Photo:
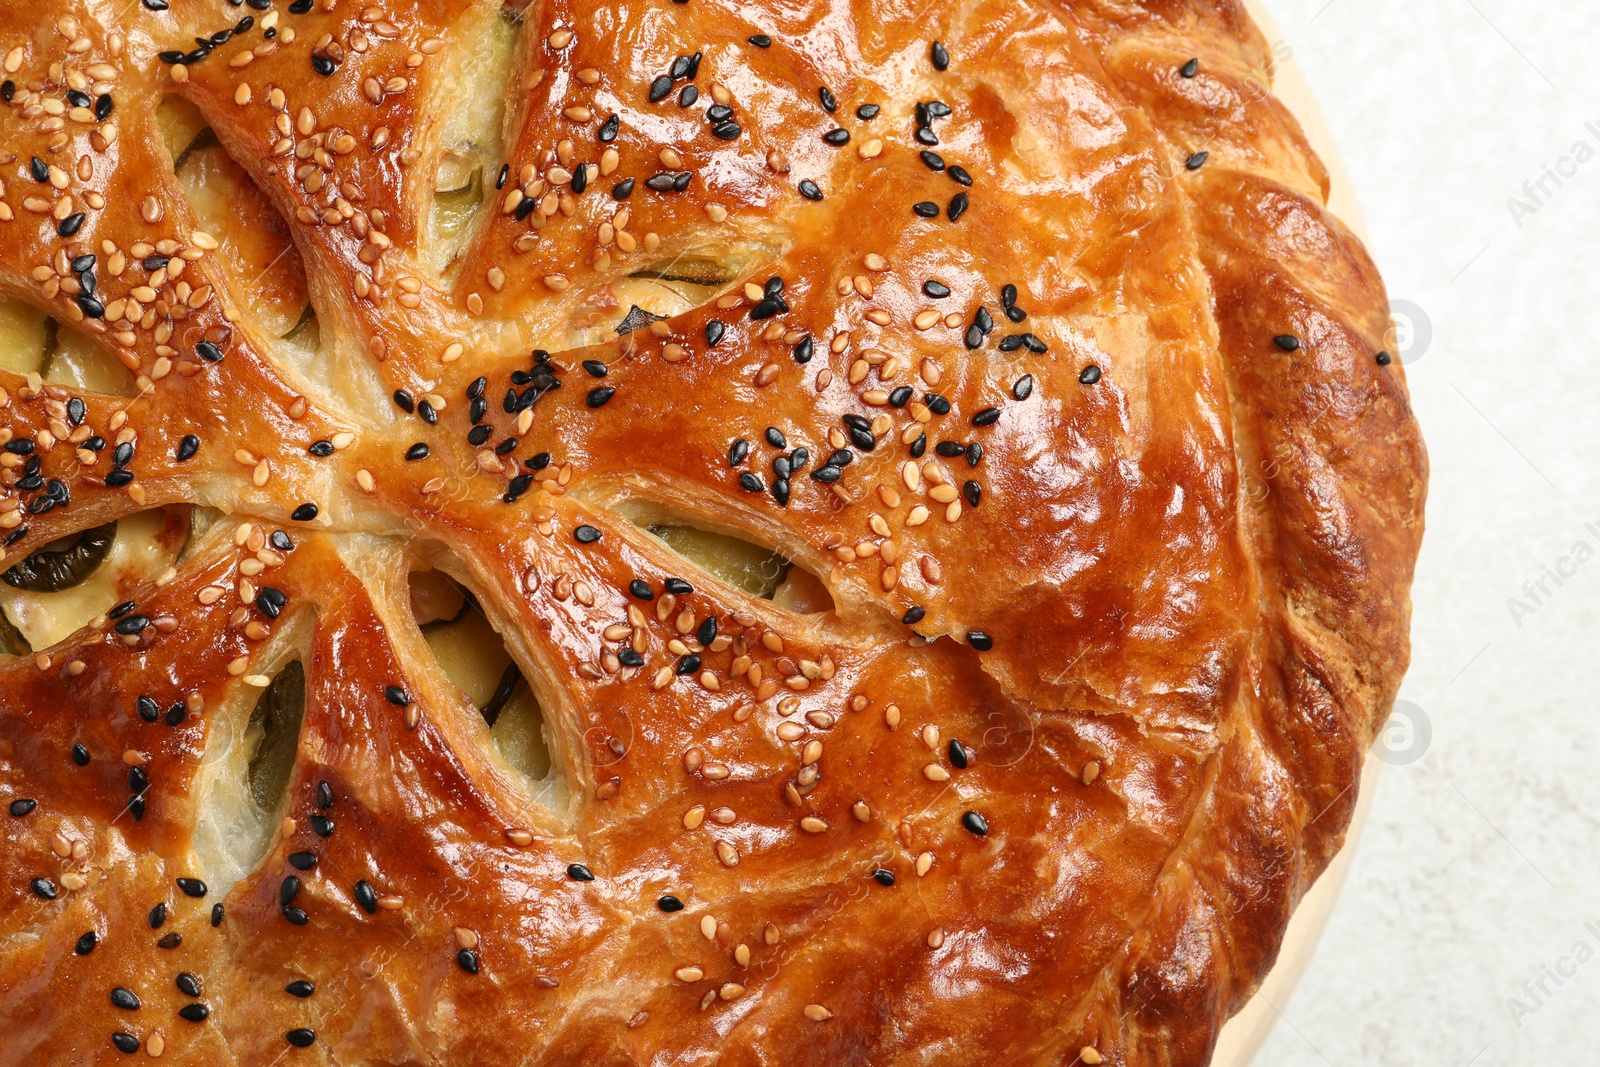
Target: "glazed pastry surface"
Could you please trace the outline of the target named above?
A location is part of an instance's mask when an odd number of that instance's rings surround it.
[[[132,1051],[190,1064],[1205,1065],[1219,1029],[1270,968],[1293,907],[1343,841],[1363,758],[1402,678],[1427,466],[1400,367],[1384,350],[1388,298],[1361,243],[1326,210],[1327,174],[1271,88],[1271,52],[1237,0],[825,0],[788,4],[282,0],[38,0],[0,15],[0,513],[9,655],[0,667],[0,1063],[113,1063]],[[99,566],[77,593],[45,591],[49,571]]]

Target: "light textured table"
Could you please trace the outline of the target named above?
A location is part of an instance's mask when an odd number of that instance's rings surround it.
[[[1428,532],[1415,590],[1414,663],[1402,694],[1420,731],[1381,776],[1351,870],[1321,943],[1259,1056],[1257,1067],[1486,1067],[1501,1064],[1579,1067],[1600,1063],[1600,541],[1600,91],[1600,8],[1591,3],[1534,4],[1513,0],[1263,0],[1321,105],[1366,218],[1371,248],[1407,321],[1409,380],[1434,462]]]

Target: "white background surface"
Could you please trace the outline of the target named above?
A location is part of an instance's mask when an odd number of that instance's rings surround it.
[[[1431,326],[1431,342],[1407,354],[1410,387],[1433,461],[1427,533],[1414,594],[1413,661],[1403,692],[1432,728],[1419,760],[1385,769],[1350,878],[1314,960],[1257,1061],[1257,1067],[1486,1067],[1503,1064],[1578,1067],[1600,1064],[1600,497],[1600,4],[1585,0],[1266,0],[1281,34],[1315,91],[1354,183],[1392,299],[1419,306]],[[1570,177],[1527,191],[1565,156]],[[1563,559],[1570,577],[1524,591]],[[1507,202],[1515,195],[1529,209],[1517,220]],[[1572,556],[1580,540],[1593,558]],[[1531,610],[1513,615],[1512,597]]]

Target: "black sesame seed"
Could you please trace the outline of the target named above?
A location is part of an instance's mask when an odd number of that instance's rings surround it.
[[[872,876],[881,886],[890,887],[894,886],[896,881],[894,873],[886,869],[880,868],[872,871]]]
[[[1005,309],[1005,314],[1008,320],[1014,323],[1021,323],[1027,319],[1027,312],[1019,306],[1012,306]]]
[[[652,81],[648,94],[649,102],[656,103],[663,99],[671,92],[673,80],[669,75],[660,75]]]
[[[315,1031],[309,1028],[296,1028],[286,1032],[285,1039],[293,1046],[303,1048],[311,1046],[315,1040]]]
[[[463,948],[456,953],[456,960],[459,967],[463,972],[472,975],[478,974],[480,970],[480,964],[478,954],[470,949]]]
[[[220,362],[223,358],[223,353],[217,345],[208,341],[200,341],[195,345],[196,353],[209,362]]]
[[[587,406],[592,409],[602,407],[614,396],[616,389],[610,386],[602,386],[592,390],[587,394],[586,401]]]
[[[223,921],[225,916],[224,905],[219,902],[213,905],[210,918],[210,923],[213,928],[219,927]]]
[[[769,297],[756,303],[750,313],[750,320],[758,321],[773,317],[780,313],[788,311],[788,304],[779,297]]]
[[[734,113],[733,109],[728,106],[720,104],[715,104],[707,110],[706,116],[709,123],[716,124],[731,118]]]
[[[924,397],[924,401],[933,413],[940,416],[948,414],[952,408],[949,399],[937,393],[927,393]]]
[[[177,1013],[179,1017],[191,1022],[202,1022],[209,1016],[209,1009],[206,1005],[199,1003],[193,1003],[180,1008]]]
[[[856,114],[858,118],[864,121],[869,121],[876,117],[880,111],[879,105],[870,103],[861,105],[856,110]]]
[[[311,64],[316,73],[325,77],[333,74],[337,66],[332,59],[319,53],[314,53],[311,57]]]
[[[969,209],[969,198],[967,193],[959,192],[951,200],[948,207],[948,216],[950,221],[955,222]]]
[[[894,408],[903,408],[910,399],[914,390],[908,385],[902,385],[891,391],[888,400],[890,406]]]
[[[677,177],[669,172],[660,172],[647,179],[645,183],[647,187],[655,191],[662,192],[672,191]]]
[[[755,34],[748,38],[749,43],[759,48],[767,48],[772,44],[772,40],[768,35],[762,34]]]
[[[187,896],[198,899],[206,896],[208,890],[205,882],[199,879],[184,877],[176,878],[177,887]]]
[[[824,110],[831,114],[837,111],[838,103],[833,93],[825,86],[821,86],[818,91],[819,102]]]
[[[413,413],[415,409],[415,402],[413,397],[405,390],[396,390],[392,395],[393,403],[407,413]]]
[[[190,459],[198,452],[200,445],[200,440],[198,436],[191,434],[183,437],[177,447],[175,457],[178,462],[184,462]]]
[[[736,140],[742,133],[742,127],[737,123],[731,120],[725,120],[718,123],[712,127],[712,133],[720,139],[729,141]]]
[[[1392,362],[1392,357],[1390,353],[1386,351],[1381,351],[1376,354],[1375,360],[1379,366],[1389,366]]]
[[[284,877],[280,884],[279,897],[280,907],[286,907],[294,901],[303,885],[298,877],[291,875]]]
[[[967,480],[962,487],[962,494],[971,507],[976,508],[980,505],[982,492],[980,484],[973,480]]]
[[[660,910],[667,913],[673,913],[683,910],[684,905],[680,899],[672,895],[664,895],[658,899],[657,905]]]
[[[586,372],[592,377],[597,378],[603,378],[607,375],[608,371],[607,365],[601,361],[592,359],[582,361],[581,365]]]
[[[307,502],[296,507],[291,513],[290,519],[297,522],[307,522],[316,518],[319,513],[318,505],[313,502]]]
[[[127,809],[135,821],[141,821],[145,813],[146,805],[145,798],[141,795],[136,795],[130,799]]]
[[[290,905],[280,908],[280,912],[287,921],[296,926],[306,926],[309,922],[309,915],[302,909]]]
[[[725,324],[717,320],[711,320],[705,326],[705,336],[707,345],[713,347],[719,343],[725,334]]]
[[[962,824],[965,829],[976,836],[985,836],[988,832],[988,825],[986,820],[980,813],[969,811],[962,816]]]
[[[1037,354],[1044,354],[1047,350],[1047,345],[1041,340],[1031,333],[1025,333],[1021,335],[1021,344],[1031,352]]]
[[[835,146],[842,146],[848,143],[850,139],[849,131],[837,127],[830,130],[823,135],[823,140],[830,145]]]
[[[353,893],[355,899],[359,906],[369,914],[375,914],[377,910],[377,895],[370,883],[365,880],[359,880],[354,884]]]
[[[430,454],[430,447],[424,442],[417,442],[408,448],[405,453],[405,459],[408,461],[415,461],[427,458]]]
[[[823,198],[823,194],[819,186],[813,181],[809,179],[805,179],[800,182],[798,188],[801,195],[810,200],[815,201],[819,201]]]
[[[613,114],[602,124],[598,132],[598,140],[602,143],[610,143],[617,137],[620,129],[620,120],[618,115]]]
[[[1179,72],[1182,77],[1187,78],[1192,78],[1197,75],[1199,68],[1199,59],[1196,57],[1189,60],[1181,67]]]
[[[314,868],[317,864],[317,858],[314,853],[307,851],[299,851],[288,854],[287,860],[291,866],[300,871],[306,871]]]
[[[15,90],[15,85],[14,81],[10,79],[6,79],[3,83],[0,83],[0,100],[6,103],[11,103],[14,98]]]
[[[924,150],[919,153],[919,157],[926,167],[933,171],[938,172],[945,170],[945,164],[943,158],[932,151]]]
[[[664,587],[666,591],[677,596],[687,595],[694,592],[694,587],[688,582],[680,578],[670,577],[664,581]]]
[[[495,187],[498,191],[503,188],[509,176],[509,163],[503,163],[497,175]]]
[[[960,442],[945,440],[938,443],[935,450],[937,455],[946,458],[952,458],[964,454],[965,448]]]
[[[113,1006],[126,1010],[138,1010],[141,1005],[140,999],[132,991],[122,987],[114,987],[110,992],[110,1000]]]
[[[922,620],[925,616],[925,609],[919,606],[914,606],[905,612],[901,621],[904,625],[913,625]]]
[[[934,41],[930,50],[930,58],[935,70],[943,71],[948,68],[950,61],[948,52],[944,44],[939,41]]]
[[[800,364],[806,364],[813,358],[814,350],[813,338],[808,335],[797,344],[792,351],[793,359]]]
[[[417,405],[417,414],[427,423],[432,425],[437,423],[437,414],[431,403],[426,400],[420,400]]]
[[[532,470],[541,470],[548,466],[552,458],[550,452],[539,452],[525,461],[525,465]]]
[[[825,465],[812,472],[810,477],[818,482],[829,484],[837,482],[841,475],[841,471],[837,466]]]
[[[111,1035],[112,1043],[117,1050],[125,1054],[137,1053],[141,1046],[140,1040],[133,1035],[123,1032],[116,1032]]]
[[[966,769],[969,764],[969,755],[967,750],[958,739],[951,739],[948,746],[948,754],[951,764],[959,769]]]
[[[701,645],[708,646],[715,640],[718,629],[716,617],[712,615],[702,621],[696,632],[696,639]]]
[[[993,646],[993,638],[983,631],[968,631],[967,638],[969,645],[977,651],[990,651]]]
[[[922,290],[925,295],[934,299],[942,299],[948,297],[951,293],[950,288],[941,282],[931,279],[923,283]]]
[[[965,454],[970,467],[976,467],[983,456],[983,450],[982,445],[975,441],[967,445]]]
[[[782,431],[775,427],[768,427],[764,432],[764,438],[772,447],[782,449],[787,447],[786,439]]]
[[[998,346],[1000,352],[1010,352],[1014,351],[1022,346],[1022,335],[1012,334],[1002,338]]]
[[[492,431],[491,427],[485,423],[472,427],[467,436],[468,443],[474,447],[480,446],[486,442]]]
[[[739,486],[747,492],[760,493],[765,490],[765,483],[760,476],[752,472],[745,472],[740,474],[738,481]]]
[[[570,880],[581,882],[587,882],[594,881],[594,876],[588,867],[580,863],[572,863],[567,868],[567,874]]]
[[[303,999],[309,998],[316,991],[313,982],[301,979],[292,981],[285,986],[285,991],[296,998]]]
[[[93,952],[98,942],[98,934],[92,930],[81,935],[77,940],[74,946],[74,953],[80,956],[88,955]]]
[[[992,425],[999,420],[1000,412],[998,408],[990,407],[981,410],[974,415],[971,421],[972,425],[981,427]]]
[[[938,205],[929,201],[925,201],[914,204],[912,209],[915,214],[923,218],[936,218],[940,212]]]
[[[85,316],[92,319],[101,319],[104,315],[104,306],[98,299],[86,293],[79,293],[75,299],[78,306]]]
[[[30,885],[34,893],[40,898],[48,901],[56,899],[58,892],[56,885],[48,878],[40,877],[32,880]]]
[[[683,86],[680,91],[678,97],[679,106],[687,108],[695,104],[699,96],[699,91],[697,87],[691,84]]]
[[[1298,338],[1292,335],[1285,334],[1274,337],[1274,342],[1279,349],[1285,352],[1290,353],[1297,351],[1300,346],[1300,342]]]
[[[1189,156],[1186,160],[1185,165],[1188,170],[1193,171],[1200,169],[1206,162],[1209,157],[1209,153],[1204,151],[1200,151]]]
[[[611,194],[613,198],[619,201],[628,199],[631,195],[635,186],[635,180],[632,176],[624,179],[614,187]]]
[[[645,661],[641,655],[630,648],[625,648],[618,652],[618,660],[623,666],[630,667],[638,667],[643,665]]]
[[[654,600],[654,594],[647,580],[636,578],[629,583],[629,593],[637,599],[648,601]]]
[[[1082,371],[1079,376],[1079,383],[1085,385],[1092,385],[1097,383],[1101,380],[1102,374],[1101,368],[1091,364]]]
[[[13,801],[9,807],[10,814],[14,817],[20,818],[26,816],[36,809],[37,803],[35,799],[29,798],[22,798]]]
[[[71,757],[74,763],[80,767],[87,766],[91,758],[89,751],[82,743],[75,743],[71,751]]]
[[[809,450],[803,447],[795,449],[789,456],[789,468],[791,472],[797,472],[803,469],[809,461],[810,455]]]
[[[66,238],[74,236],[81,228],[86,218],[85,213],[79,212],[70,215],[58,222],[57,231],[61,237]]]
[[[312,814],[308,820],[313,832],[324,838],[331,836],[335,827],[333,820],[324,815]]]
[[[114,627],[116,632],[123,635],[133,635],[141,632],[150,625],[150,618],[141,614],[134,614],[119,620]],[[109,475],[107,480],[109,485]]]
[[[1033,379],[1031,375],[1024,375],[1015,382],[1012,389],[1012,397],[1018,401],[1024,401],[1030,396],[1033,388]]]
[[[315,792],[316,803],[324,809],[331,807],[334,801],[334,794],[331,786],[326,780],[318,782]]]
[[[175,984],[179,991],[187,996],[194,997],[200,996],[202,992],[200,980],[194,975],[187,972],[182,972],[175,978]]]
[[[35,181],[41,183],[45,183],[49,181],[49,169],[47,164],[39,157],[33,156],[30,161],[30,172]]]
[[[964,168],[958,165],[952,165],[947,168],[946,173],[949,177],[960,185],[969,187],[973,185],[973,179],[968,171]]]
[[[581,544],[592,544],[601,539],[602,534],[600,530],[592,526],[586,525],[578,525],[573,532],[574,539]]]
[[[411,703],[409,695],[404,688],[394,685],[386,686],[385,693],[385,697],[389,702],[398,706],[406,706]]]
[[[127,776],[129,790],[134,793],[143,793],[149,786],[149,779],[148,774],[141,765],[129,768]]]

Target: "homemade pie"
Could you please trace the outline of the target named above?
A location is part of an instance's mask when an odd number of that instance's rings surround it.
[[[1399,364],[1384,351],[1387,296],[1361,244],[1326,209],[1328,174],[1270,88],[1272,52],[1237,0],[823,0],[815,3],[349,0],[17,0],[0,10],[0,611],[0,1064],[78,1064],[149,1055],[189,1064],[761,1065],[1206,1064],[1219,1031],[1271,967],[1292,910],[1344,839],[1363,759],[1402,676],[1427,466]]]

